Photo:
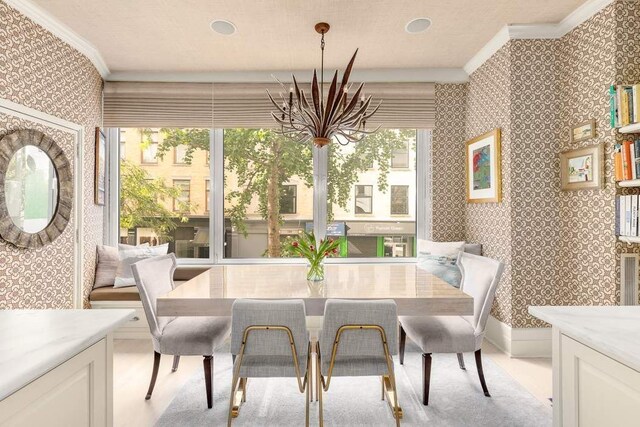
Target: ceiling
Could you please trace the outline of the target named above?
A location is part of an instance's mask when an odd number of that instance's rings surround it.
[[[505,24],[534,24],[559,22],[579,6],[584,0],[277,0],[31,0],[94,45],[103,56],[111,72],[198,72],[308,69],[319,66],[319,36],[312,27],[321,20],[330,23],[331,29],[326,38],[325,62],[328,68],[343,68],[356,48],[360,48],[355,67],[362,69],[463,67]],[[407,22],[417,17],[429,17],[432,21],[431,29],[419,34],[408,34],[403,30]],[[233,36],[214,34],[209,25],[214,18],[232,21],[238,30]]]

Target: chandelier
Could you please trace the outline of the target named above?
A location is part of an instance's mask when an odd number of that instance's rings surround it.
[[[381,103],[370,110],[371,96],[365,97],[363,90],[364,83],[360,84],[356,91],[349,97],[351,86],[349,79],[358,50],[356,50],[344,72],[340,85],[338,87],[338,71],[336,70],[329,88],[326,100],[324,94],[324,50],[325,44],[324,37],[331,27],[326,23],[319,23],[314,26],[317,33],[321,34],[321,59],[320,82],[318,81],[316,68],[314,69],[311,85],[311,97],[309,101],[305,92],[298,84],[296,78],[292,76],[293,84],[288,91],[288,99],[285,94],[280,93],[281,101],[277,102],[267,90],[268,97],[278,111],[271,113],[274,119],[279,126],[275,131],[298,142],[304,142],[311,139],[317,147],[322,147],[328,144],[334,135],[340,144],[346,145],[350,142],[358,142],[368,135],[376,132],[378,128],[370,131],[366,130],[366,121],[376,113]]]

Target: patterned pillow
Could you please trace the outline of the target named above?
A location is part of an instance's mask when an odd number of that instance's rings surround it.
[[[420,254],[418,258],[417,265],[420,268],[430,273],[455,287],[459,289],[461,281],[461,272],[456,263],[456,259],[445,256],[437,255],[424,255]]]
[[[114,288],[118,288],[134,286],[136,285],[132,272],[131,265],[143,259],[144,259],[167,254],[168,250],[168,243],[159,246],[137,247],[123,247],[127,245],[120,245],[118,253],[119,257],[118,267],[114,285]]]
[[[115,285],[114,284],[119,261],[118,248],[104,245],[97,245],[97,255],[96,270],[93,289]],[[119,245],[122,247],[134,248],[136,246],[124,245]],[[139,246],[148,246],[148,242]]]

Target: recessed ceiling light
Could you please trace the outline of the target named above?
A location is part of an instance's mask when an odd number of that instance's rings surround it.
[[[426,31],[431,25],[431,20],[428,18],[417,18],[408,22],[405,27],[405,32],[412,34],[420,33]]]
[[[232,22],[225,20],[213,20],[210,25],[212,30],[219,34],[226,35],[230,35],[234,34],[237,30],[236,26]]]

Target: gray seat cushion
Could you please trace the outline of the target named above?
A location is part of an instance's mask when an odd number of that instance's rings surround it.
[[[253,377],[295,377],[296,373],[292,355],[287,356],[281,355],[245,355],[242,361],[242,365],[240,371],[240,377],[252,378]],[[298,360],[300,369],[300,376],[304,377],[307,366],[307,355],[298,356]],[[236,363],[239,363],[239,358],[236,358]]]
[[[474,328],[465,318],[458,316],[401,316],[399,320],[408,337],[422,348],[423,353],[448,353],[471,352],[479,349],[482,341],[482,336],[475,337]]]
[[[212,355],[215,349],[220,346],[228,335],[231,327],[231,322],[229,317],[177,317],[165,326],[159,339],[160,353],[164,354],[179,355]]]

